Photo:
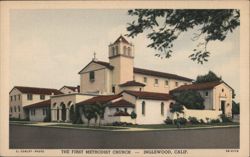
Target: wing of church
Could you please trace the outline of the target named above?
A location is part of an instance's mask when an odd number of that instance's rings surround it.
[[[232,88],[223,82],[218,82],[208,85],[192,84],[192,79],[179,75],[148,69],[134,67],[134,59],[136,52],[133,44],[129,42],[121,35],[116,41],[109,45],[108,57],[109,61],[107,62],[99,60],[95,57],[84,67],[79,71],[80,79],[80,86],[73,87],[71,86],[63,86],[59,92],[50,93],[49,98],[43,99],[33,99],[38,94],[34,90],[27,93],[27,99],[23,96],[22,102],[16,103],[12,99],[15,95],[26,95],[17,89],[10,92],[10,116],[13,118],[19,118],[15,108],[18,106],[23,109],[19,111],[23,118],[28,118],[35,121],[42,121],[46,116],[50,115],[51,121],[59,121],[68,122],[72,121],[72,115],[76,108],[80,109],[81,118],[85,123],[87,120],[83,111],[85,105],[94,105],[98,104],[105,105],[105,113],[102,118],[102,122],[106,124],[117,122],[126,122],[135,124],[159,124],[164,123],[165,118],[173,116],[170,112],[170,106],[175,102],[170,93],[190,89],[199,91],[204,96],[206,109],[204,116],[198,118],[203,119],[208,117],[215,118],[222,113],[231,115],[232,101]],[[136,119],[131,118],[132,111],[137,115]],[[191,114],[195,112],[187,111]],[[201,87],[210,87],[208,88],[199,88]],[[90,123],[94,123],[93,119]]]

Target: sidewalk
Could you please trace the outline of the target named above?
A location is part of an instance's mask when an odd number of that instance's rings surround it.
[[[102,128],[89,127],[89,128],[85,125],[83,124],[84,127],[78,127],[73,125],[69,123],[53,122],[42,122],[28,123],[24,124],[22,123],[14,122],[14,124],[23,125],[33,126],[46,127],[62,128],[69,129],[75,129],[88,130],[107,131],[129,131],[127,132],[134,131],[163,131],[182,130],[191,130],[204,129],[223,128],[239,127],[239,125],[233,125],[215,126],[207,126],[191,127],[173,128],[147,128],[123,126],[101,126]],[[108,128],[114,128],[114,130],[110,129]],[[60,126],[61,125],[66,125],[64,126]],[[106,129],[104,128],[107,127]],[[57,124],[58,126],[56,126]],[[75,127],[72,127],[73,126]]]

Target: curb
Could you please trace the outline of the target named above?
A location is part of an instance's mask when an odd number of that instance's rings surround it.
[[[160,129],[142,128],[121,128],[112,130],[110,129],[104,129],[86,128],[76,127],[58,126],[54,126],[50,125],[44,126],[38,125],[26,124],[22,124],[12,123],[12,125],[21,125],[35,127],[46,127],[51,128],[68,129],[85,130],[99,131],[103,131],[114,132],[112,131],[119,132],[132,132],[149,131],[168,131],[191,130],[195,130],[212,129],[229,128],[235,128],[240,127],[239,125],[235,125],[217,126],[199,127],[181,128],[166,128]],[[114,128],[116,128],[115,126]]]

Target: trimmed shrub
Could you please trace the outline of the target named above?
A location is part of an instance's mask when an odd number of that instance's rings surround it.
[[[185,125],[187,123],[187,119],[182,117],[175,119],[174,122],[176,125],[180,124],[181,125]]]
[[[112,126],[123,126],[134,125],[132,123],[122,122],[114,122],[113,121]]]
[[[232,122],[232,119],[226,116],[225,114],[221,114],[220,116],[223,123],[228,122]]]
[[[133,111],[132,110],[130,117],[131,115],[131,119],[136,119],[137,118],[137,114]]]
[[[173,124],[173,120],[171,119],[169,118],[171,117],[167,117],[165,121],[163,122],[168,125],[169,125]]]
[[[200,119],[200,122],[201,124],[205,124],[205,121],[202,119]]]
[[[199,124],[200,123],[196,117],[189,117],[188,119],[191,124]]]
[[[220,120],[218,119],[211,119],[210,123],[220,123]]]

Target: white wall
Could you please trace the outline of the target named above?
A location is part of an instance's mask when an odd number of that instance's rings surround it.
[[[169,79],[161,77],[145,75],[141,74],[134,73],[135,79],[135,81],[140,82],[146,84],[146,86],[142,89],[145,91],[154,92],[169,93],[169,91],[174,89],[180,86],[185,84],[185,83],[189,84],[192,82],[183,81],[181,80]],[[155,79],[158,79],[158,85],[155,85]],[[147,83],[144,82],[144,77],[148,78],[147,79]],[[168,80],[168,84],[166,87],[165,83],[165,80]],[[175,85],[175,82],[178,82],[178,86]]]
[[[35,115],[32,115],[31,112],[32,109],[29,109],[29,115],[30,121],[38,121],[42,122],[46,116],[46,115],[47,114],[43,115],[43,109],[47,109],[45,108],[34,108],[35,110]]]
[[[169,106],[172,101],[166,101],[150,100],[146,100],[138,99],[136,102],[136,109],[135,109],[137,114],[136,123],[139,124],[160,124],[164,123],[164,121],[169,115]],[[145,115],[142,115],[142,102],[145,101]],[[164,102],[164,115],[161,114],[161,102]]]
[[[206,118],[209,118],[210,120],[212,119],[216,119],[220,118],[220,114],[222,114],[222,112],[221,111],[209,110],[202,110],[188,109],[184,107],[184,114],[180,114],[179,117],[183,117],[187,119],[187,121],[189,117],[195,117],[199,120],[201,119],[205,122],[207,122]],[[176,114],[172,114],[171,117],[172,119],[176,119],[176,117],[177,119]]]
[[[22,119],[26,118],[26,116],[29,116],[24,113],[23,107],[28,105],[43,101],[50,99],[50,95],[45,95],[45,99],[43,100],[40,99],[40,94],[32,94],[32,100],[28,100],[27,98],[27,94],[21,93],[18,89],[14,88],[9,95],[10,98],[11,95],[13,98],[12,102],[9,98],[10,107],[12,107],[12,114],[9,109],[9,111],[11,115],[11,117],[15,118],[19,118],[19,114],[20,116],[21,120]],[[14,112],[14,108],[16,105],[16,112]],[[20,106],[20,113],[18,110],[18,106]],[[22,96],[19,98],[21,98],[19,101],[18,96],[18,95]],[[14,100],[14,96],[16,95],[16,100]]]

